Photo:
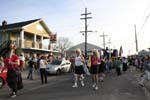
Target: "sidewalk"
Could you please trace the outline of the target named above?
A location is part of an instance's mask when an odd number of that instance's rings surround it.
[[[146,98],[146,100],[150,100],[150,85],[149,85],[147,80],[145,80],[144,83],[144,87],[141,87],[145,94]],[[137,80],[137,82],[140,82],[141,78],[141,71],[140,70],[136,70],[132,65],[131,72],[134,73],[135,76]],[[140,85],[139,84],[139,86],[140,86]]]

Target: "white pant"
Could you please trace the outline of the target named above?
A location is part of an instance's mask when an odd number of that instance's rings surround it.
[[[145,71],[145,72],[140,82],[140,84],[144,84],[144,81],[147,80],[148,80],[150,86],[150,72],[149,71]]]
[[[150,71],[145,71],[146,76],[147,76],[146,78],[149,82],[150,80]]]

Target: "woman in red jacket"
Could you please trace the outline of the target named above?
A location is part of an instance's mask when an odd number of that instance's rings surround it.
[[[100,56],[98,50],[96,49],[93,50],[93,55],[91,57],[91,71],[93,83],[93,88],[96,90],[98,90],[98,82],[99,76],[98,78],[99,70],[100,60]]]
[[[19,66],[20,60],[19,62],[19,58],[15,53],[16,47],[15,46],[11,46],[11,49],[9,58],[6,58],[4,61],[5,65],[5,69],[6,67],[8,71],[7,72],[7,76],[6,80],[9,87],[11,88],[12,92],[10,95],[12,97],[16,97],[17,89],[17,76],[18,68],[17,67]]]

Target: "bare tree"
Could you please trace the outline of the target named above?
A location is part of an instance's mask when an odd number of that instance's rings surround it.
[[[57,50],[63,55],[65,55],[65,51],[72,46],[72,44],[70,40],[69,42],[69,38],[64,37],[60,37],[57,42],[56,47],[57,45]]]

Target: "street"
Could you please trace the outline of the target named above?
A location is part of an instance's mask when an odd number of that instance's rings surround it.
[[[33,80],[27,80],[24,76],[24,81],[23,79],[24,85],[24,90],[23,88],[20,92],[19,90],[17,97],[13,98],[9,98],[10,89],[6,86],[5,86],[1,89],[0,90],[0,100],[11,100],[9,99],[18,100],[94,100],[92,99],[97,100],[148,100],[142,88],[138,84],[136,76],[134,72],[128,71],[127,73],[123,73],[122,76],[117,76],[114,70],[113,72],[112,72],[107,74],[104,81],[99,83],[99,87],[100,87],[98,91],[95,91],[92,87],[92,81],[90,76],[86,76],[85,79],[85,86],[83,87],[81,87],[80,83],[79,86],[76,88],[72,88],[73,82],[73,74],[71,73],[64,74],[60,76],[55,76],[53,75],[48,77],[48,84],[41,84],[40,79],[40,77],[38,76]]]

